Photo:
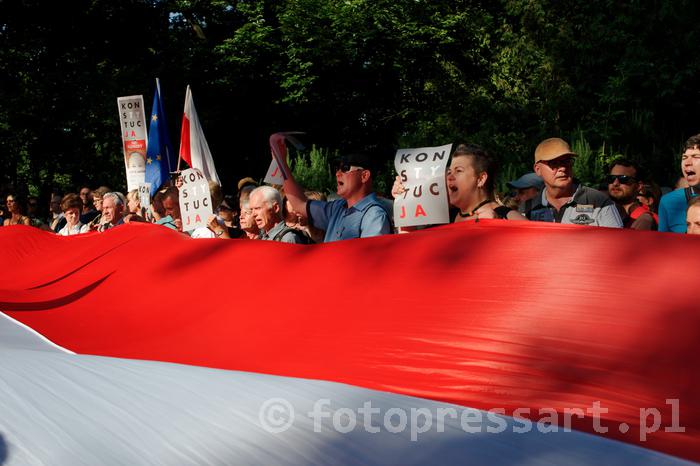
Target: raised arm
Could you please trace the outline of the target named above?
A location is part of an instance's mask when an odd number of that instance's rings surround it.
[[[304,193],[304,189],[296,182],[288,165],[286,160],[284,158],[282,161],[283,166],[282,168],[287,175],[283,185],[284,189],[285,195],[291,204],[294,210],[300,214],[303,218],[307,219],[307,212],[306,205],[308,201]]]

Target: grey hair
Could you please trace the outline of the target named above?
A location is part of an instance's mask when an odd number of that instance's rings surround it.
[[[107,192],[103,197],[103,201],[108,198],[112,198],[114,201],[115,205],[119,205],[124,206],[126,203],[126,201],[123,194],[119,192]]]
[[[260,193],[265,201],[268,203],[269,207],[273,207],[274,203],[277,203],[281,209],[282,203],[282,199],[280,194],[278,190],[270,186],[261,186],[254,189],[250,194],[251,198],[255,193]]]

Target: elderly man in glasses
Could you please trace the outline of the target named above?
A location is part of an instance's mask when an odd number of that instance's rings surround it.
[[[644,175],[639,165],[633,161],[623,158],[618,158],[610,164],[609,174],[605,178],[608,188],[609,195],[614,202],[621,216],[625,228],[641,230],[658,230],[658,221],[656,215],[645,205],[640,204],[637,199],[644,179]]]
[[[576,154],[572,152],[567,142],[559,138],[551,138],[543,141],[536,147],[534,172],[544,180],[544,188],[535,199],[533,206],[526,214],[530,220],[561,223],[611,227],[619,228],[623,226],[621,218],[613,202],[604,194],[596,190],[575,183],[573,177],[573,162]]]
[[[302,187],[298,185],[291,175],[291,171],[284,160],[284,170],[290,177],[284,181],[285,194],[295,211],[300,213],[316,228],[325,231],[324,242],[376,236],[391,233],[390,216],[373,191],[372,181],[373,173],[373,163],[368,155],[357,153],[344,156],[337,163],[335,172],[337,184],[337,193],[342,199],[328,202],[312,200],[307,200]]]

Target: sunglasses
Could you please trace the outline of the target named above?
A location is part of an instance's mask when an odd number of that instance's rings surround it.
[[[616,179],[618,180],[620,184],[622,184],[629,185],[637,181],[635,177],[630,176],[626,175],[607,175],[605,178],[606,183],[609,184],[613,184]]]
[[[549,168],[554,170],[563,167],[570,167],[573,163],[573,157],[568,158],[548,160],[542,160],[537,162],[548,166]]]
[[[347,173],[355,171],[364,170],[364,168],[362,167],[351,165],[350,163],[343,161],[342,161],[336,166],[336,170],[345,173]]]

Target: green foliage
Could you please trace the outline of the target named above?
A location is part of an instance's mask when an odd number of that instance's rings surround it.
[[[582,151],[575,170],[583,182],[596,184],[607,160],[617,152],[643,160],[660,183],[668,183],[678,175],[678,144],[699,130],[693,117],[700,102],[700,56],[695,52],[700,41],[700,3],[687,0],[644,2],[517,0],[263,0],[252,2],[177,0],[77,0],[69,2],[0,1],[0,68],[3,73],[0,115],[0,188],[47,192],[52,189],[75,189],[80,182],[124,189],[123,161],[115,99],[124,95],[143,94],[148,109],[156,75],[160,78],[175,148],[185,86],[191,83],[199,116],[225,187],[243,172],[257,176],[269,163],[267,139],[271,133],[284,130],[304,130],[319,147],[390,154],[400,147],[418,147],[451,142],[472,142],[482,144],[503,161],[499,187],[516,173],[529,171],[534,147],[543,138],[577,133],[572,143]],[[374,178],[378,190],[387,191],[390,176]],[[125,41],[130,31],[149,31],[138,41]],[[55,21],[58,16],[70,17],[72,21]]]
[[[314,144],[308,154],[301,152],[296,152],[291,159],[291,167],[292,173],[297,182],[306,190],[312,190],[327,194],[335,192],[336,184],[335,178],[331,170],[331,161],[339,154],[328,149],[317,148]]]
[[[396,174],[393,158],[392,160],[387,160],[384,165],[379,167],[373,175],[373,187],[375,192],[385,197],[391,197],[391,191],[396,175]]]
[[[622,156],[622,154],[611,149],[604,142],[597,150],[593,150],[588,142],[580,131],[572,138],[571,145],[572,151],[578,155],[575,160],[573,168],[575,177],[584,185],[596,188],[600,185],[604,177],[608,172],[608,167],[613,160]]]

